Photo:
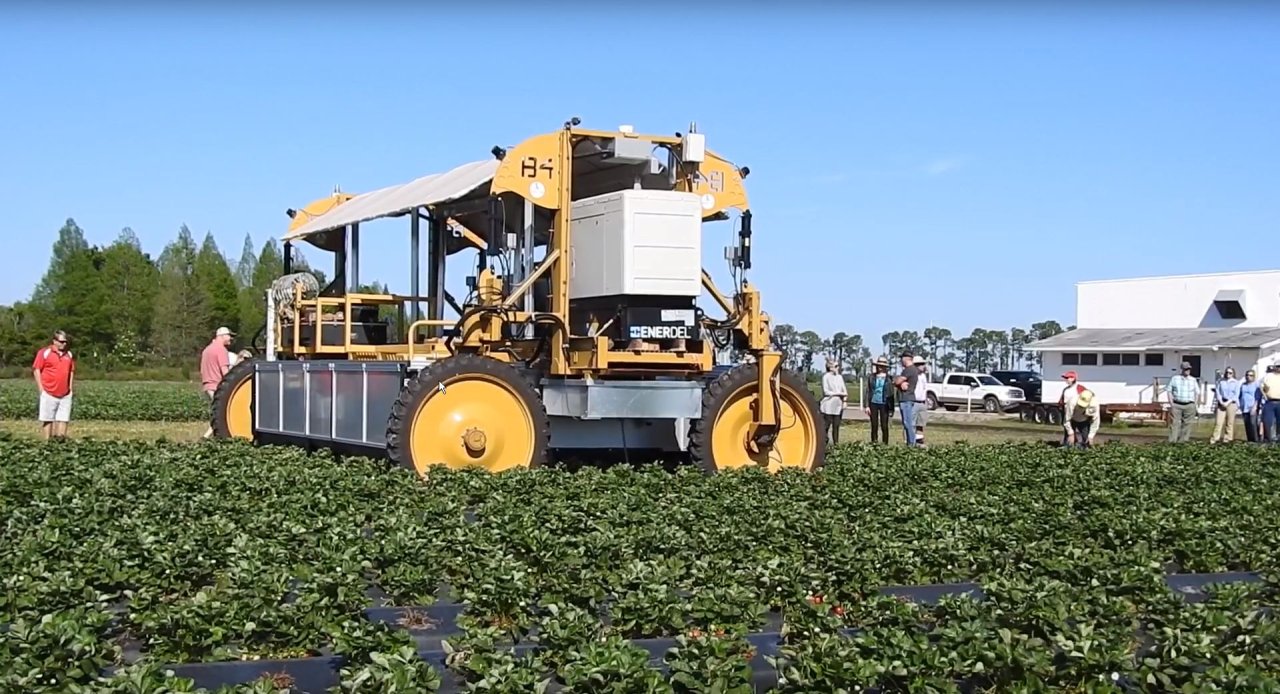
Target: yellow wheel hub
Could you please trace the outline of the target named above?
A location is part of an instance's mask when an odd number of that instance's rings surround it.
[[[536,435],[533,416],[519,394],[502,380],[482,374],[473,374],[454,378],[431,391],[414,413],[409,430],[409,447],[414,467],[422,474],[433,464],[442,464],[452,469],[479,467],[496,472],[530,465],[536,446]]]
[[[757,396],[755,386],[744,386],[727,398],[712,425],[710,453],[717,469],[728,469],[751,466],[776,472],[783,468],[807,469],[814,463],[822,434],[816,421],[800,396],[785,385],[780,388],[779,430],[775,439],[770,445],[758,446],[752,441],[751,434]]]
[[[251,405],[252,397],[252,378],[250,375],[232,389],[225,406],[225,417],[229,437],[238,438],[249,440],[253,438]]]
[[[484,451],[487,442],[487,438],[485,434],[481,429],[473,428],[465,432],[463,438],[465,445],[469,453],[480,453]]]

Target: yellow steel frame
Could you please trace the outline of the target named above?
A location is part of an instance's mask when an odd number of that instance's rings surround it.
[[[356,344],[351,341],[352,308],[372,306],[397,306],[399,325],[404,325],[406,316],[404,308],[406,303],[426,300],[426,297],[385,294],[349,293],[340,297],[319,297],[303,300],[300,287],[295,287],[294,308],[288,313],[292,319],[289,329],[292,341],[289,347],[279,350],[284,353],[308,358],[341,356],[349,359],[390,361],[401,360],[412,360],[417,357],[441,358],[448,354],[441,340],[429,339],[416,346],[414,337],[417,331],[426,326],[442,326],[450,328],[456,325],[456,320],[420,320],[411,324],[406,332],[406,342],[383,345],[368,345]],[[327,324],[343,326],[343,342],[324,343],[322,327]],[[342,310],[343,314],[341,321],[325,321],[326,309],[330,311]],[[276,325],[276,345],[282,345],[286,327],[279,321]],[[313,339],[309,346],[301,346],[301,339],[309,330]],[[312,322],[304,328],[302,317],[308,314],[314,315]]]
[[[574,146],[586,139],[637,138],[660,146],[679,147],[682,137],[580,129],[567,124],[564,129],[531,137],[505,154],[491,182],[490,196],[513,194],[553,213],[549,247],[539,269],[504,296],[501,280],[486,269],[477,279],[479,307],[488,308],[457,321],[414,321],[407,331],[406,344],[371,346],[350,344],[350,319],[352,305],[399,304],[403,318],[403,303],[426,298],[389,295],[350,294],[340,298],[319,298],[303,302],[298,295],[293,324],[293,347],[285,351],[300,356],[344,355],[349,358],[398,359],[448,356],[442,339],[429,339],[417,346],[415,336],[420,329],[432,326],[461,327],[457,345],[506,361],[537,345],[503,338],[503,324],[550,316],[560,327],[551,333],[548,371],[551,376],[606,375],[629,373],[699,373],[711,370],[715,359],[706,340],[700,352],[651,352],[613,349],[608,338],[568,334],[569,312],[570,209],[573,198]],[[768,315],[762,311],[758,289],[745,281],[730,298],[720,291],[704,270],[701,283],[732,322],[731,327],[759,364],[759,403],[755,410],[753,438],[766,439],[778,428],[779,369],[782,355],[772,347]],[[741,170],[709,149],[697,168],[683,167],[677,174],[676,189],[700,194],[704,201],[704,219],[723,219],[729,209],[749,210]],[[550,274],[550,311],[537,315],[515,310],[516,304],[539,278]],[[343,344],[326,345],[321,340],[323,308],[343,307],[345,328]],[[301,314],[309,308],[316,311],[315,339],[311,347],[300,347]],[[452,218],[473,247],[484,250],[485,239]],[[328,210],[351,196],[339,195],[316,202],[312,214]]]
[[[492,182],[490,195],[514,194],[554,213],[548,252],[536,276],[551,274],[550,312],[563,325],[568,325],[568,294],[571,216],[567,213],[573,199],[574,145],[585,139],[639,138],[654,144],[675,147],[681,145],[682,137],[580,129],[567,125],[562,130],[532,137],[505,154]],[[633,371],[707,372],[714,362],[710,344],[705,341],[701,352],[644,352],[613,349],[607,338],[570,335],[559,329],[551,337],[549,373],[558,377],[587,373],[603,375]],[[755,412],[755,429],[764,437],[777,430],[780,354],[772,348],[768,316],[761,310],[759,292],[746,281],[730,299],[720,292],[709,274],[703,271],[702,284],[733,321],[733,327],[759,364],[759,404]],[[711,200],[704,206],[704,219],[722,218],[728,209],[748,210],[748,203],[740,169],[710,150],[696,170],[687,167],[677,172],[676,190],[694,192]],[[510,307],[537,276],[524,282],[505,302]],[[482,339],[468,343],[486,350]],[[499,328],[486,332],[500,336]]]

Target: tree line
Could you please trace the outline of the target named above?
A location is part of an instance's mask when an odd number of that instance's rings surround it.
[[[48,268],[28,300],[0,306],[0,362],[9,367],[29,365],[35,350],[47,343],[54,329],[68,331],[78,360],[104,371],[151,366],[190,366],[218,326],[225,326],[240,334],[243,345],[265,324],[265,292],[284,267],[282,249],[273,238],[257,248],[247,234],[238,262],[232,262],[220,251],[212,234],[206,234],[199,245],[185,224],[156,258],[144,251],[134,231],[126,227],[112,243],[101,247],[87,243],[84,232],[73,219],[67,219],[54,242]],[[325,273],[309,267],[299,251],[294,249],[294,268],[312,272],[324,287]]]
[[[894,331],[883,334],[878,345],[867,344],[862,335],[838,332],[826,338],[811,330],[802,331],[789,324],[778,324],[773,328],[772,337],[776,348],[782,352],[786,367],[804,373],[812,373],[823,368],[822,359],[833,359],[839,362],[847,375],[866,374],[875,354],[895,363],[898,355],[907,350],[928,357],[939,373],[957,370],[983,372],[995,370],[1043,369],[1042,355],[1026,351],[1027,344],[1070,330],[1075,326],[1062,327],[1057,321],[1048,320],[1034,323],[1028,328],[1015,327],[1005,330],[974,329],[968,336],[956,337],[950,329],[932,326],[920,331],[912,330]]]
[[[241,335],[241,344],[246,344],[265,323],[265,293],[284,268],[282,250],[274,238],[256,247],[250,235],[245,237],[239,260],[234,262],[224,255],[210,232],[198,243],[185,224],[156,258],[144,251],[134,231],[126,227],[112,243],[101,247],[89,244],[74,219],[67,219],[54,242],[48,268],[28,300],[0,306],[0,363],[7,367],[28,366],[35,350],[46,343],[54,330],[67,330],[79,360],[104,372],[148,366],[190,366],[217,327],[225,325]],[[906,349],[929,356],[940,371],[1040,367],[1040,357],[1025,351],[1027,344],[1065,331],[1057,321],[1042,321],[1025,328],[1002,330],[974,329],[968,336],[956,338],[949,329],[934,326],[921,330],[892,331],[881,336],[878,344],[868,344],[861,335],[838,332],[827,338],[785,323],[774,326],[773,339],[788,367],[805,373],[822,369],[821,358],[838,359],[847,374],[865,374],[874,354],[892,358]],[[295,270],[312,272],[323,286],[328,282],[324,272],[310,267],[295,247],[293,262]],[[381,294],[386,288],[374,282],[360,289]]]

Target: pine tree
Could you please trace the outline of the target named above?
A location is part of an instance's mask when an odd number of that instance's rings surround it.
[[[238,292],[234,276],[226,259],[219,250],[211,233],[207,233],[194,262],[194,280],[207,310],[207,319],[211,322],[206,327],[211,334],[214,327],[223,326],[229,327],[233,332],[238,331],[240,322]]]
[[[111,341],[114,303],[103,283],[101,272],[103,256],[100,250],[88,244],[81,229],[71,218],[62,227],[53,246],[49,268],[33,293],[32,305],[39,324],[46,333],[59,329],[66,330],[74,341],[79,355],[90,359],[109,348]]]
[[[112,298],[112,353],[121,363],[136,363],[147,347],[150,338],[160,280],[159,272],[154,262],[142,250],[140,242],[132,230],[126,227],[115,241],[103,251],[102,277],[104,286]]]
[[[243,289],[252,285],[253,280],[257,264],[257,256],[254,251],[252,239],[250,235],[246,234],[243,245],[240,259],[236,269],[236,278],[238,289]]]
[[[188,228],[183,224],[176,240],[164,248],[158,263],[160,280],[159,292],[156,299],[152,343],[157,355],[171,362],[181,359],[195,359],[204,343],[211,337],[211,332],[208,308],[195,280],[196,246]]]
[[[282,272],[282,254],[274,239],[270,239],[264,245],[254,264],[254,269],[249,284],[240,291],[240,313],[242,330],[247,333],[245,341],[251,340],[258,330],[264,328],[266,316],[266,294],[272,283]]]
[[[48,268],[33,292],[32,304],[47,304],[51,308],[54,297],[64,285],[68,265],[73,262],[75,256],[88,250],[89,246],[81,229],[72,218],[68,218],[58,233],[58,239],[54,242]]]

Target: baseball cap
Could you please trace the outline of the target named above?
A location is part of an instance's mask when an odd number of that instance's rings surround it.
[[[220,327],[216,330],[215,335],[216,337],[229,336],[234,337],[236,333],[234,333],[224,326],[225,327]]]
[[[1181,369],[1184,370],[1188,370],[1192,369],[1192,367],[1190,363],[1185,361],[1181,363]]]
[[[1078,379],[1078,374],[1073,370],[1062,373],[1061,377],[1065,379],[1068,378],[1074,379]]]

